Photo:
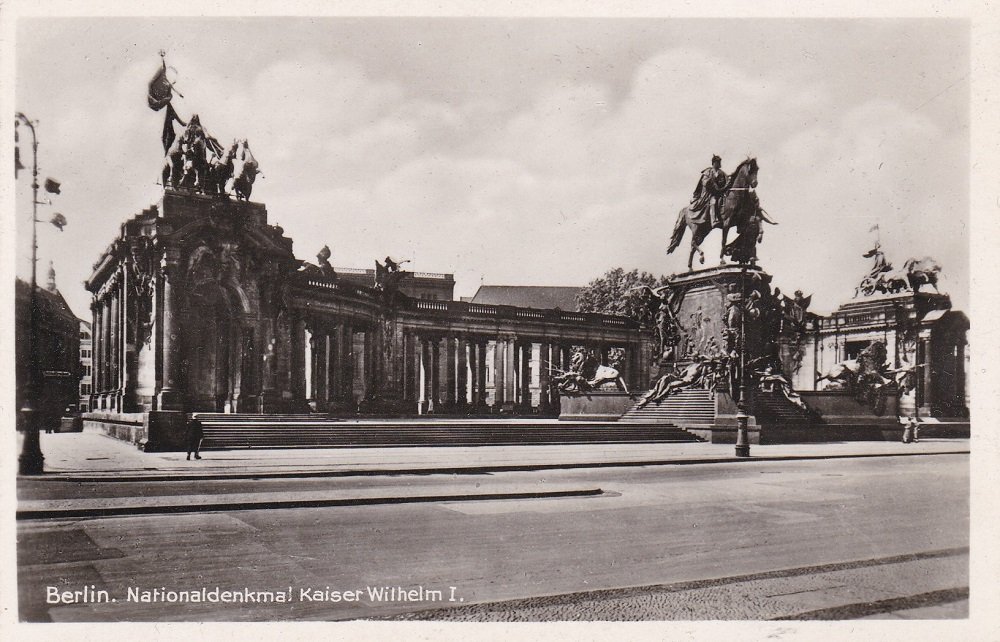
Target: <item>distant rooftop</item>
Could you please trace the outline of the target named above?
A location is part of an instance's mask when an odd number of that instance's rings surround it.
[[[543,309],[559,309],[565,311],[576,311],[577,307],[575,298],[581,287],[541,286],[504,286],[482,285],[470,300],[474,303],[497,305],[505,305]]]

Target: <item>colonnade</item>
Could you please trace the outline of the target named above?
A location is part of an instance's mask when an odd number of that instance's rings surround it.
[[[355,350],[356,330],[352,324],[346,323],[307,326],[300,322],[293,340],[295,350],[304,350],[303,359],[293,360],[292,367],[300,369],[301,395],[315,411],[323,412],[344,409],[354,409],[356,401],[355,396]],[[372,372],[373,351],[368,348],[370,334],[360,327],[362,354],[359,373],[364,381],[364,375]]]
[[[134,355],[134,347],[129,344],[126,317],[129,303],[129,293],[126,282],[126,270],[119,268],[92,299],[92,390],[90,406],[94,411],[124,412],[128,410],[122,406],[129,397],[125,392],[131,388],[132,369],[128,360],[130,355]]]
[[[407,327],[391,336],[382,336],[381,328],[351,320],[297,321],[292,340],[293,396],[306,400],[312,412],[354,412],[367,400],[375,404],[372,409],[397,411],[406,414],[484,414],[488,413],[557,414],[560,394],[551,381],[554,375],[569,369],[574,348],[592,349],[606,362],[611,344],[587,343],[570,339],[526,338],[511,334],[491,335]],[[637,346],[624,346],[627,358],[619,368],[629,384],[639,378]]]
[[[603,357],[602,362],[607,363],[609,344],[588,344],[572,340],[547,338],[537,339],[508,334],[490,337],[474,334],[427,331],[410,331],[403,334],[405,374],[402,380],[404,401],[414,402],[419,414],[464,413],[486,413],[547,414],[559,412],[559,394],[557,388],[551,382],[554,375],[570,369],[570,362],[574,347],[594,350]],[[639,359],[626,359],[622,367],[627,381],[632,379],[639,373],[629,370]],[[637,351],[623,345],[627,356]]]

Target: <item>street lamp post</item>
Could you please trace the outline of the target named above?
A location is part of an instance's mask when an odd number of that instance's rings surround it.
[[[37,150],[38,144],[34,124],[21,112],[16,113],[17,124],[23,123],[30,129],[32,137],[33,164],[32,169],[32,233],[31,272],[29,302],[29,331],[28,335],[29,351],[28,377],[24,390],[25,401],[20,410],[23,420],[24,437],[22,451],[19,457],[19,475],[35,475],[43,473],[44,459],[40,446],[39,425],[41,410],[39,401],[40,385],[38,374],[36,325],[36,300],[37,278],[36,272],[37,252],[37,234],[38,176]]]
[[[735,457],[750,457],[750,446],[748,432],[748,425],[749,417],[746,397],[747,393],[746,376],[746,330],[745,325],[746,307],[746,290],[745,286],[747,268],[743,264],[740,275],[740,289],[741,293],[740,304],[741,308],[740,313],[739,342],[739,398],[737,404],[737,439],[735,447]]]

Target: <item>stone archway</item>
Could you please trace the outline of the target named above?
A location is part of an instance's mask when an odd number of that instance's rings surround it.
[[[255,329],[259,320],[237,276],[241,273],[239,257],[231,246],[223,245],[217,249],[203,244],[192,251],[189,260],[183,327],[184,341],[182,364],[182,377],[188,411],[217,412],[256,412],[259,392],[259,349]]]
[[[242,339],[238,317],[223,289],[216,284],[201,284],[188,296],[188,306],[184,327],[185,346],[182,364],[188,410],[207,412],[233,412],[239,391],[241,368],[241,349]]]

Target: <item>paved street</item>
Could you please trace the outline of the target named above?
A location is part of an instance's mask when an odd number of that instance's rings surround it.
[[[964,618],[968,612],[969,475],[967,454],[930,454],[932,445],[916,444],[930,451],[925,455],[650,465],[440,474],[312,476],[120,481],[68,472],[36,480],[19,479],[19,508],[39,511],[18,521],[20,617],[34,621],[326,620],[400,617],[442,620],[885,618]],[[50,585],[65,590],[107,591],[107,603],[46,604]],[[106,511],[103,517],[47,518],[43,511],[82,504]],[[194,603],[190,594],[204,589],[237,592],[244,602],[223,601],[210,594]],[[938,443],[939,449],[968,450],[968,441]],[[154,507],[154,514],[130,515],[125,510],[137,505]],[[155,509],[203,504],[212,510]],[[387,593],[385,586],[416,591],[411,594]]]

